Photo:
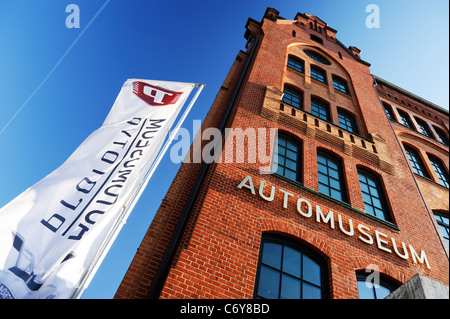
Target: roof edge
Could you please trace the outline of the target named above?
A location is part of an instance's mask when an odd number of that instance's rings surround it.
[[[373,75],[376,81],[393,89],[403,94],[436,110],[447,115],[448,116],[449,115],[449,111],[429,101],[410,92],[402,88],[383,79],[375,75]]]

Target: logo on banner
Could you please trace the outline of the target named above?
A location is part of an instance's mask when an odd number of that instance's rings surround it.
[[[151,85],[143,82],[135,81],[137,82],[133,82],[133,92],[144,101],[148,104],[154,106],[163,106],[173,104],[175,104],[183,93],[184,92],[178,92],[172,91],[156,86]]]

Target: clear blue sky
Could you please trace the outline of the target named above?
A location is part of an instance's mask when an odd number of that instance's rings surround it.
[[[87,136],[101,125],[126,78],[139,78],[201,83],[206,86],[184,126],[191,131],[193,119],[203,120],[239,50],[245,50],[244,27],[248,17],[260,21],[267,7],[274,7],[285,19],[293,19],[297,12],[315,14],[338,31],[337,38],[347,46],[355,46],[362,50],[362,58],[372,64],[371,72],[446,109],[449,105],[449,4],[447,0],[420,1],[356,0],[317,0],[313,1],[275,0],[204,0],[200,1],[168,0],[112,0],[84,33],[42,86],[42,82],[106,0],[0,0],[0,132],[0,208],[62,164]],[[112,298],[179,166],[171,163],[168,155],[162,162],[84,296],[84,298]],[[67,29],[65,23],[67,14],[64,9],[72,2],[80,7],[80,29]],[[366,16],[365,7],[372,3],[380,7],[380,29],[368,29],[365,24]],[[19,109],[21,110],[14,119],[10,120]]]

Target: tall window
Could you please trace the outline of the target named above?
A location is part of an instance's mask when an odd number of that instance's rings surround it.
[[[322,299],[326,298],[326,293],[324,287],[326,272],[324,261],[319,258],[297,243],[282,237],[276,237],[265,235],[262,240],[255,290],[255,298],[260,299]]]
[[[420,119],[416,118],[416,121],[418,125],[420,132],[424,135],[430,138],[434,138],[428,125],[426,122]]]
[[[387,296],[399,286],[387,280],[382,277],[374,276],[370,276],[370,273],[360,272],[356,272],[358,288],[359,299],[383,299]],[[379,282],[374,282],[374,278],[380,278]]]
[[[434,128],[438,136],[440,141],[444,144],[448,146],[449,144],[449,140],[445,132],[439,128],[435,126],[434,127]]]
[[[341,109],[338,109],[338,113],[339,123],[340,127],[355,134],[359,134],[357,127],[355,118],[353,115],[346,111]]]
[[[335,89],[344,93],[349,94],[349,90],[348,88],[347,81],[335,75],[332,75],[333,83]]]
[[[384,220],[389,220],[389,215],[386,202],[384,197],[384,193],[379,180],[377,177],[362,169],[358,169],[358,175],[364,203],[365,207],[365,212],[369,214]]]
[[[327,103],[319,99],[312,97],[311,100],[311,114],[320,118],[324,120],[330,121],[330,116],[329,107]]]
[[[282,101],[286,103],[299,109],[302,109],[303,105],[303,96],[302,92],[285,85],[284,87],[283,94],[284,92]]]
[[[318,150],[317,158],[318,172],[319,192],[341,201],[346,201],[346,197],[342,169],[340,161],[336,158],[327,153]]]
[[[274,171],[276,168],[276,173],[292,180],[300,182],[300,164],[299,166],[300,158],[300,147],[298,143],[294,140],[283,135],[279,134],[277,141],[277,147],[274,152],[273,167]]]
[[[441,161],[437,158],[431,155],[428,155],[429,158],[434,170],[436,173],[439,179],[441,185],[447,188],[449,188],[449,176],[444,166]]]
[[[389,120],[396,121],[393,111],[390,105],[383,103],[382,103],[386,114]]]
[[[416,174],[423,177],[429,178],[429,175],[417,151],[405,145],[404,146],[405,150],[409,159],[411,165],[415,174]]]
[[[325,84],[327,84],[326,72],[322,69],[313,65],[311,65],[311,78],[312,78],[321,82]]]
[[[447,214],[439,212],[433,211],[434,215],[439,227],[441,233],[448,247],[449,247],[449,217],[447,212]]]
[[[304,61],[297,58],[293,56],[289,55],[288,58],[288,67],[289,67],[299,72],[304,73]]]
[[[401,124],[402,124],[407,127],[411,129],[414,129],[414,127],[408,114],[400,110],[398,110],[398,112],[400,116],[401,120]]]

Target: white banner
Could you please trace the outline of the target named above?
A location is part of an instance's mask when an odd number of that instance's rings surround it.
[[[71,298],[74,294],[97,252],[124,208],[129,202],[158,153],[168,132],[195,85],[196,84],[129,79],[125,82],[110,112],[102,126],[88,137],[69,158],[63,165],[18,196],[0,210],[0,299],[19,298]]]

